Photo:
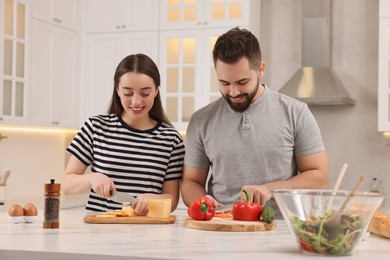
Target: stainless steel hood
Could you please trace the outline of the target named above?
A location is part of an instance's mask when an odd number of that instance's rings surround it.
[[[302,6],[302,66],[286,83],[279,91],[282,93],[302,101],[310,105],[355,105],[355,100],[351,98],[331,66],[332,45],[331,44],[331,12],[332,0],[301,0]]]

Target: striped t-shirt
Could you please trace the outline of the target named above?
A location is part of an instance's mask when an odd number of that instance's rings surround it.
[[[184,145],[183,140],[179,133],[172,127],[164,123],[158,123],[154,128],[143,131],[130,128],[123,122],[122,118],[114,114],[91,117],[86,121],[67,149],[67,152],[73,155],[84,164],[91,167],[92,172],[97,172],[105,174],[114,181],[117,191],[128,193],[136,197],[141,194],[148,193],[161,194],[164,181],[180,180],[182,176],[182,170],[184,154]],[[93,211],[108,211],[121,208],[122,204],[99,196],[91,189],[88,201],[86,206],[86,210]]]

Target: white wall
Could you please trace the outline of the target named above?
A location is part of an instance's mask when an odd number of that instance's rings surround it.
[[[390,159],[390,147],[383,134],[377,131],[377,114],[378,32],[378,1],[366,0],[334,0],[333,55],[333,67],[349,93],[356,101],[356,106],[311,106],[310,108],[316,118],[322,133],[330,161],[331,185],[333,185],[344,162],[349,164],[345,179],[340,188],[350,189],[359,176],[363,174],[366,178],[360,189],[368,191],[371,178],[376,177],[381,180],[386,193],[385,206],[390,205]],[[300,53],[300,37],[299,10],[300,0],[262,0],[262,12],[261,37],[260,41],[263,53],[263,58],[267,64],[264,82],[272,88],[278,91],[300,66],[301,62]]]
[[[7,170],[11,170],[11,174],[8,180],[6,190],[6,197],[7,201],[16,201],[21,200],[20,203],[26,203],[29,198],[35,200],[41,196],[43,201],[44,187],[44,183],[49,183],[52,178],[58,182],[62,179],[66,157],[65,156],[65,148],[67,141],[67,135],[63,132],[49,132],[18,130],[3,130],[2,128],[1,134],[8,137],[0,141],[0,173],[2,174]]]

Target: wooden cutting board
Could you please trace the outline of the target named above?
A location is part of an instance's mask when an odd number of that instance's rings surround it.
[[[98,217],[94,214],[90,215],[86,215],[84,218],[84,223],[99,224],[171,224],[175,222],[177,218],[173,215],[167,218],[155,218],[143,216],[123,217],[114,217],[104,218]]]
[[[189,228],[202,230],[217,231],[240,232],[246,232],[265,231],[272,230],[276,228],[276,224],[274,220],[271,224],[268,224],[263,221],[244,221],[234,220],[230,218],[221,218],[215,217],[208,221],[199,221],[188,218],[185,221],[185,226]]]

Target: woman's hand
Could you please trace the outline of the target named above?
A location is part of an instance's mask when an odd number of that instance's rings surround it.
[[[91,187],[94,191],[96,193],[100,196],[106,198],[110,197],[110,190],[115,188],[114,181],[113,183],[112,179],[102,173],[94,172],[95,173],[90,173],[91,175]]]
[[[137,196],[136,200],[137,200],[136,204],[133,206],[135,213],[139,216],[143,216],[147,215],[148,211],[148,208],[149,198],[148,194],[142,194],[138,196]]]
[[[135,205],[133,205],[134,210],[136,214],[140,216],[144,216],[148,214],[149,208],[149,201],[152,199],[170,199],[172,203],[173,199],[174,201],[173,195],[168,193],[158,194],[144,193],[146,194],[141,194],[137,196]],[[176,207],[177,206],[173,207],[176,208]]]

